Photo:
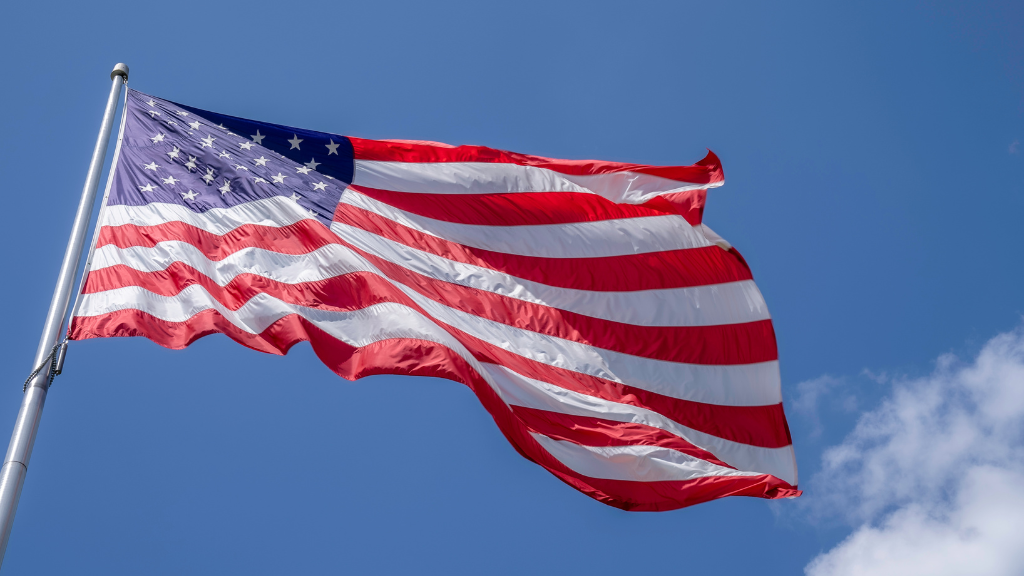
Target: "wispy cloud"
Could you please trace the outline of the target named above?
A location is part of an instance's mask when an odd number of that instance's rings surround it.
[[[859,526],[846,540],[814,559],[805,570],[811,576],[915,574],[991,576],[1024,573],[1024,547],[1019,544],[1024,530],[1024,419],[1024,331],[1017,331],[992,338],[973,361],[964,365],[952,356],[941,356],[935,371],[928,377],[895,382],[892,394],[876,409],[864,414],[844,442],[825,451],[822,470],[810,483],[811,490],[822,496],[820,506],[842,515]]]
[[[819,414],[819,406],[821,399],[840,384],[839,380],[828,375],[824,375],[817,378],[801,382],[796,385],[796,395],[790,403],[792,409],[810,421],[812,428],[811,433],[815,436],[820,435],[823,429]]]
[[[828,375],[824,375],[820,377],[798,383],[795,387],[795,395],[789,403],[790,407],[810,424],[810,432],[812,436],[820,436],[824,429],[821,419],[822,404],[829,399],[829,408],[850,412],[855,411],[857,404],[856,397],[849,393],[837,394],[844,387],[845,381]]]
[[[1015,139],[1009,146],[1009,154],[1016,154],[1019,152],[1020,144],[1019,140]]]

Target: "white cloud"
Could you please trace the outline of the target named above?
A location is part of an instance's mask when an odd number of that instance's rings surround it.
[[[1000,335],[988,342],[972,363],[961,366],[953,356],[942,356],[934,373],[927,377],[896,382],[891,396],[878,408],[863,415],[845,442],[824,452],[823,471],[812,480],[810,492],[819,496],[819,506],[861,524],[852,535],[832,549],[816,557],[805,570],[811,576],[914,574],[945,575],[1016,575],[1024,572],[1024,443],[1024,330]]]

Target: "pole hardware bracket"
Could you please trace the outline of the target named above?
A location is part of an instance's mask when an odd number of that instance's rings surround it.
[[[67,349],[67,339],[55,344],[51,349],[49,353],[43,360],[31,373],[26,380],[23,386],[23,392],[27,391],[29,385],[34,378],[49,364],[50,370],[47,388],[49,388],[55,377],[61,373]]]

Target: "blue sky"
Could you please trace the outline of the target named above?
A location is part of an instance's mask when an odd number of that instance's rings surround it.
[[[288,125],[371,138],[402,138],[485,145],[540,155],[659,164],[692,164],[711,148],[723,159],[727,185],[710,193],[704,220],[745,254],[772,312],[779,340],[785,396],[806,496],[795,502],[734,498],[667,513],[626,513],[589,500],[514,453],[467,388],[443,380],[378,377],[350,383],[333,376],[303,344],[283,358],[253,353],[218,335],[175,353],[141,339],[76,342],[50,395],[4,567],[11,573],[441,573],[741,573],[884,574],[899,567],[864,561],[926,552],[913,537],[976,529],[978,542],[943,547],[956,559],[996,558],[985,574],[1019,573],[1024,561],[984,516],[993,509],[1024,511],[1021,501],[975,502],[968,494],[994,493],[1021,472],[1021,407],[1024,225],[1024,10],[1019,3],[694,3],[254,2],[19,3],[7,7],[0,45],[0,134],[7,272],[0,287],[7,329],[0,334],[0,431],[13,423],[91,151],[114,63],[129,63],[133,88],[196,107]],[[942,434],[966,421],[968,435],[996,448],[965,469],[952,467]]]

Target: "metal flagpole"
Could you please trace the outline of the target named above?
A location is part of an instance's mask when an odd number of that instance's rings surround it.
[[[33,364],[34,368],[45,364],[54,353],[67,310],[82,253],[122,85],[128,81],[128,66],[119,62],[111,73],[112,85],[70,236]],[[48,363],[28,382],[7,453],[0,474],[0,564],[5,554],[50,381],[50,367]]]

